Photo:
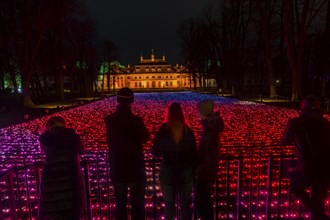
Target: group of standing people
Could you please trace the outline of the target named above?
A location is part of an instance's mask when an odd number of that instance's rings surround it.
[[[203,131],[198,148],[197,149],[194,133],[187,124],[180,104],[174,101],[168,108],[166,122],[161,125],[154,139],[152,153],[157,157],[161,157],[162,159],[159,176],[163,197],[165,204],[165,220],[171,220],[175,218],[175,211],[176,199],[177,197],[180,209],[180,219],[192,219],[192,211],[191,206],[193,185],[197,175],[195,191],[195,206],[202,220],[203,219],[214,219],[213,210],[213,203],[211,200],[211,189],[216,177],[218,161],[219,134],[223,130],[224,126],[223,121],[219,113],[213,111],[214,103],[212,100],[206,100],[198,103],[198,108],[200,115]]]
[[[202,133],[197,147],[194,133],[187,123],[180,103],[176,102],[171,103],[167,110],[167,118],[157,131],[153,140],[152,154],[162,159],[160,170],[159,179],[165,205],[165,220],[175,220],[176,212],[176,205],[180,207],[180,219],[187,220],[192,219],[192,193],[194,189],[194,206],[202,220],[214,220],[213,205],[211,198],[211,190],[216,178],[218,168],[220,140],[220,134],[224,129],[224,123],[218,111],[214,111],[214,100],[203,100],[198,103],[197,107],[202,127]],[[131,220],[145,220],[145,198],[146,176],[144,159],[143,146],[151,137],[141,117],[134,115],[131,108],[134,101],[134,92],[128,88],[123,88],[118,91],[117,100],[118,104],[116,111],[105,117],[106,135],[106,140],[109,147],[110,177],[112,181],[114,190],[116,210],[116,220],[127,220],[127,196],[129,189],[131,206]],[[63,117],[56,116],[49,119],[46,125],[47,129],[39,138],[43,150],[46,154],[46,159],[42,177],[39,210],[40,219],[79,219],[84,209],[84,188],[79,160],[79,156],[84,150],[83,144],[74,130],[66,127]],[[329,186],[330,173],[327,165],[330,149],[330,142],[328,136],[330,132],[330,122],[324,118],[320,111],[319,103],[315,97],[307,97],[302,103],[302,111],[300,116],[289,120],[282,142],[283,145],[295,143],[297,151],[298,162],[296,171],[291,179],[291,191],[300,198],[306,207],[311,210],[312,219],[322,220],[326,218],[324,211],[324,199]],[[304,190],[312,185],[312,195],[307,194]]]
[[[198,103],[198,110],[203,130],[198,148],[194,133],[187,123],[180,103],[176,102],[171,103],[167,110],[167,119],[160,127],[154,138],[152,152],[154,156],[162,158],[159,178],[165,206],[165,220],[175,219],[177,202],[180,208],[180,219],[187,220],[192,219],[192,194],[195,182],[195,206],[201,218],[209,220],[214,218],[211,196],[211,188],[216,178],[218,162],[219,135],[224,130],[224,124],[219,112],[214,112],[214,100],[205,100]],[[128,191],[130,194],[131,220],[145,220],[145,198],[146,176],[143,146],[151,137],[141,117],[132,113],[132,104],[134,100],[134,92],[128,88],[123,88],[118,91],[117,98],[117,107],[115,111],[104,118],[106,130],[106,141],[109,147],[109,153],[110,175],[113,185],[116,209],[115,214],[117,220],[127,220],[127,212]],[[66,127],[64,119],[58,115],[49,119],[46,125],[46,131],[39,138],[42,149],[46,153],[46,158],[41,181],[41,193],[39,207],[39,219],[79,219],[85,208],[85,196],[79,156],[85,150],[81,140],[74,130]]]
[[[194,184],[196,178],[195,199],[195,205],[202,219],[213,219],[213,204],[211,200],[211,187],[215,180],[216,176],[218,160],[219,135],[223,130],[224,126],[223,121],[218,112],[214,112],[214,102],[211,100],[205,100],[198,103],[198,108],[203,128],[202,136],[198,149],[194,133],[186,122],[182,108],[179,102],[175,102],[171,103],[167,110],[167,119],[160,127],[153,140],[152,152],[154,156],[162,158],[159,177],[163,198],[165,205],[165,219],[170,220],[174,219],[176,215],[176,201],[180,208],[180,219],[190,220],[192,217],[192,209],[191,207]],[[134,101],[134,94],[132,90],[128,88],[123,88],[118,91],[117,100],[118,104],[116,111],[105,118],[107,142],[109,146],[110,168],[110,175],[114,188],[116,207],[116,219],[127,219],[127,188],[130,188],[131,212],[132,219],[145,219],[145,205],[144,201],[146,177],[144,164],[143,145],[149,138],[149,132],[140,117],[133,114],[131,106]]]

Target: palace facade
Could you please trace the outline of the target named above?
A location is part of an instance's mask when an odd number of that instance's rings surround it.
[[[165,55],[163,55],[161,59],[156,59],[153,50],[149,59],[145,59],[141,54],[139,63],[133,67],[116,68],[116,69],[104,74],[98,84],[98,91],[109,91],[109,85],[111,90],[115,90],[119,89],[123,87],[128,87],[135,90],[151,89],[188,89],[193,87],[192,79],[186,66],[179,65],[173,66],[167,63]],[[208,79],[206,83],[208,87],[216,87],[216,83],[214,79]],[[197,87],[199,87],[199,82],[197,82]]]

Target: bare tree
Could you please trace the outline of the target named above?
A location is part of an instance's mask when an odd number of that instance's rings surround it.
[[[118,59],[118,50],[116,45],[111,41],[109,40],[104,43],[104,58],[107,64],[108,69],[107,84],[109,94],[110,92],[110,78],[112,74],[113,76],[113,81],[112,86],[113,84],[113,90],[115,90],[115,72],[116,66],[113,66],[112,63],[114,61],[117,59]]]
[[[222,72],[225,76],[228,82],[232,88],[232,94],[239,93],[239,89],[241,88],[242,81],[244,77],[246,61],[247,37],[251,27],[251,23],[253,8],[254,1],[250,0],[236,0],[232,1],[226,0],[222,2],[221,8],[221,12],[222,46],[223,53],[222,58]]]
[[[41,48],[48,44],[45,41],[50,40],[61,45],[68,44],[62,39],[66,39],[67,35],[64,30],[69,22],[78,14],[80,7],[76,4],[76,0],[49,0],[45,1],[41,0],[27,0],[23,1],[15,0],[11,1],[7,0],[6,8],[2,10],[7,11],[7,24],[10,24],[7,30],[9,30],[9,39],[6,44],[6,48],[13,48],[13,53],[14,61],[17,66],[22,79],[22,84],[24,99],[24,105],[27,106],[33,105],[31,97],[31,90],[32,89],[41,87],[35,83],[33,87],[31,84],[32,80],[37,80],[41,77],[33,77],[37,72],[40,76],[40,59],[46,59],[46,57],[41,57]],[[57,68],[59,70],[63,67],[63,63],[59,62]],[[62,72],[58,70],[59,78],[63,79]]]
[[[292,77],[292,91],[291,100],[294,101],[298,100],[299,96],[301,95],[302,73],[303,60],[304,56],[305,44],[306,37],[311,25],[315,18],[325,7],[328,0],[304,0],[300,1],[294,0],[285,0],[284,5],[284,26],[285,30],[284,32],[287,49],[287,56],[289,61]]]
[[[270,93],[270,98],[274,98],[276,95],[276,89],[274,77],[273,58],[273,54],[271,42],[271,21],[274,17],[276,5],[275,5],[277,1],[269,0],[257,0],[256,3],[259,14],[259,19],[261,26],[262,34],[262,38],[264,54],[266,62],[266,66],[268,74],[269,87]]]
[[[195,90],[197,89],[196,84],[197,86],[198,73],[201,73],[203,64],[203,58],[204,52],[201,53],[202,45],[202,41],[201,36],[202,38],[201,32],[202,32],[201,28],[201,24],[195,19],[191,18],[182,22],[181,23],[178,30],[178,34],[181,39],[182,54],[184,54],[184,58],[188,65],[189,73],[191,74],[193,83],[193,89]]]
[[[329,43],[330,35],[330,0],[328,0],[327,10],[326,15],[326,20],[325,27],[324,31],[320,34],[319,39],[319,59],[319,65],[320,65],[319,69],[321,73],[322,77],[321,90],[321,95],[322,97],[326,97],[327,93],[326,94],[327,86],[327,74],[329,73],[330,69],[330,41]]]

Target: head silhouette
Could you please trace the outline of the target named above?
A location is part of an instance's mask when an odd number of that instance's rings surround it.
[[[59,127],[65,127],[65,121],[63,117],[59,116],[55,116],[53,117],[52,117],[47,121],[46,126],[47,130],[53,133],[56,133],[56,129]]]
[[[175,143],[178,144],[183,137],[185,125],[186,125],[185,120],[182,109],[180,104],[176,102],[172,102],[168,108],[167,113],[167,125],[171,132],[172,137]]]
[[[302,100],[301,105],[301,110],[320,110],[320,102],[316,97],[312,95],[309,95],[307,96]]]

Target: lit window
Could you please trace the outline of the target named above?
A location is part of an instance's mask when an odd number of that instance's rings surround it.
[[[168,82],[166,82],[166,86],[168,86]]]
[[[170,82],[170,86],[173,86],[172,82]]]

